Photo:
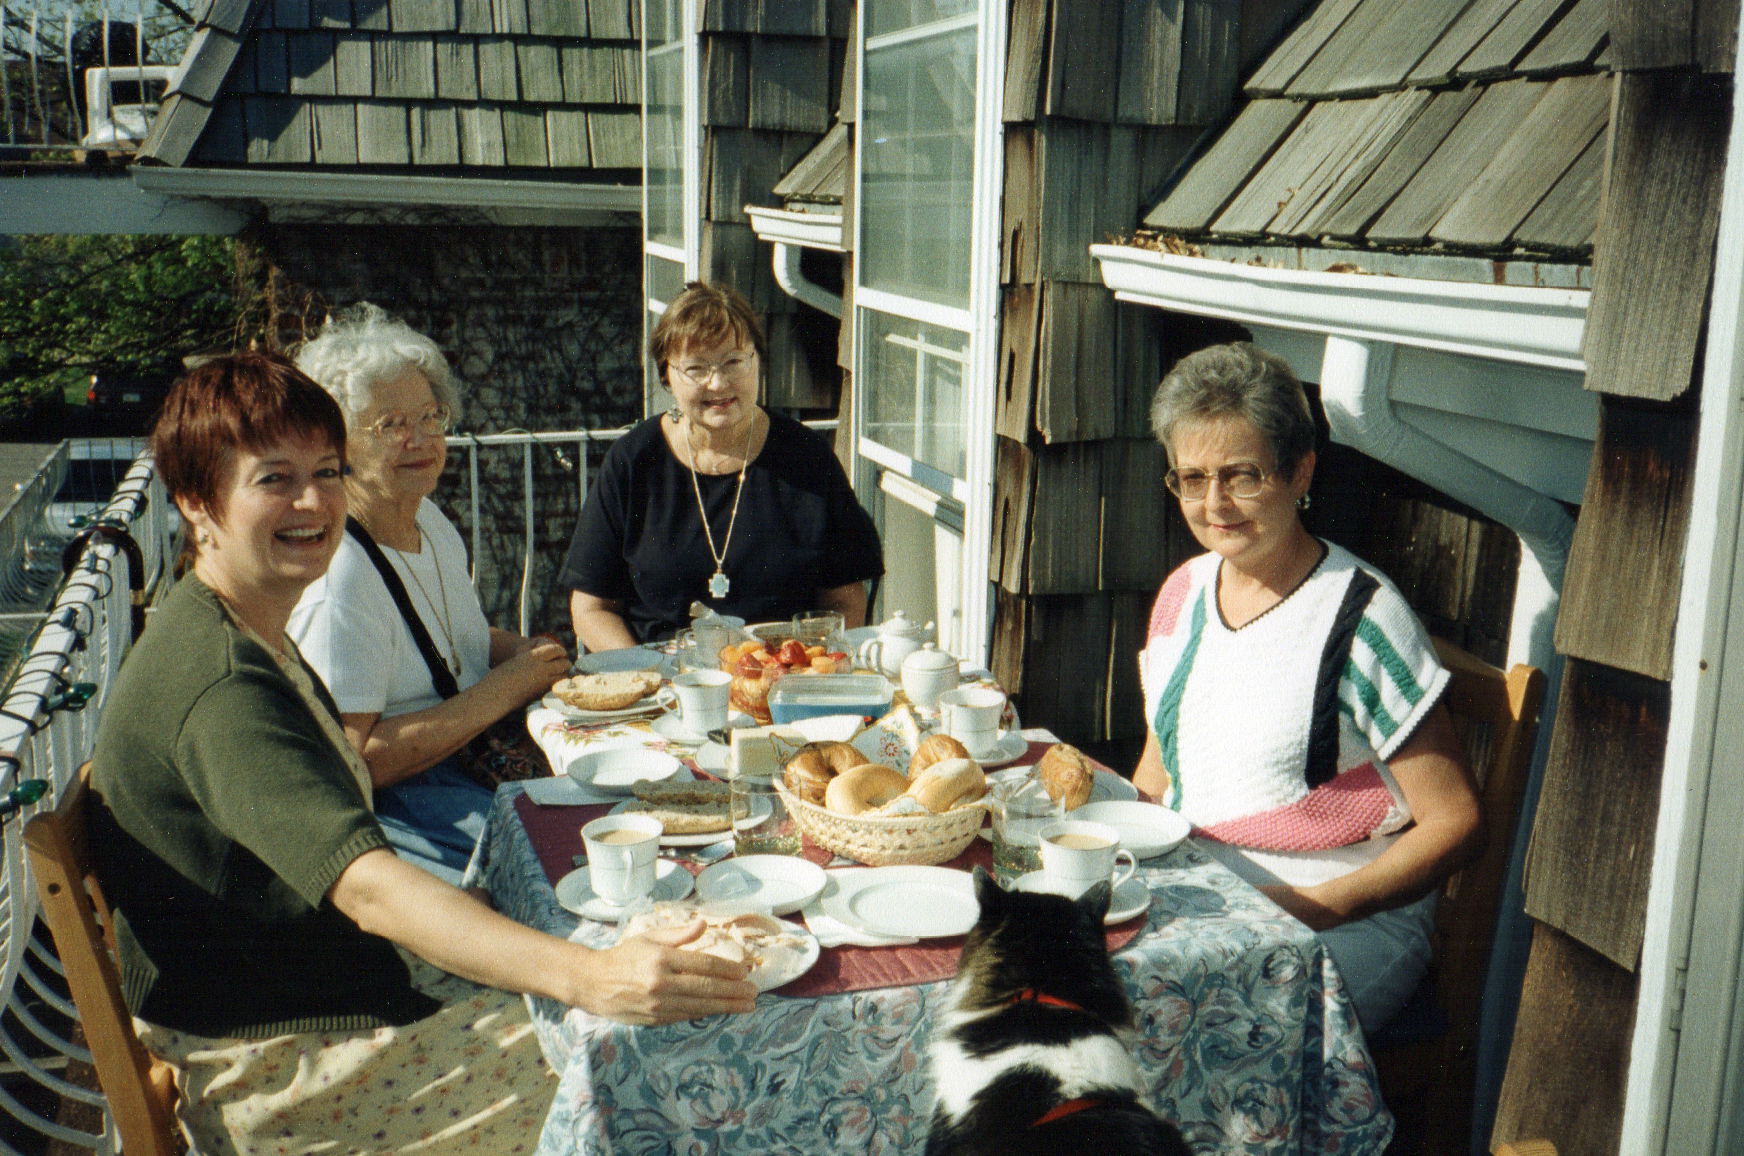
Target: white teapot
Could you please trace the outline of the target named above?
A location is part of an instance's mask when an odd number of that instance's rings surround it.
[[[858,653],[858,665],[877,670],[892,678],[900,678],[904,660],[918,649],[934,634],[934,624],[930,621],[924,626],[915,626],[902,611],[898,609],[890,619],[876,627],[878,633],[862,645]]]
[[[939,650],[935,642],[927,642],[919,649],[908,654],[901,665],[901,684],[911,703],[919,709],[930,712],[937,710],[940,695],[957,688],[960,682],[960,664],[957,658]]]

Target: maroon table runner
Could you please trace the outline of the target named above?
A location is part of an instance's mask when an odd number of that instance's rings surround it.
[[[926,939],[917,944],[879,947],[843,946],[823,949],[816,965],[802,976],[778,990],[784,995],[813,997],[875,988],[935,982],[955,976],[964,938]],[[573,857],[585,850],[579,829],[588,822],[609,812],[614,804],[571,806],[539,806],[522,793],[513,803],[540,863],[553,886],[574,868]],[[978,837],[962,854],[940,866],[968,871],[978,865],[992,872],[990,844]],[[1112,952],[1131,942],[1146,925],[1142,914],[1107,932],[1107,949]],[[830,862],[833,854],[805,838],[801,856],[822,866]],[[1051,744],[1031,742],[1027,753],[1012,765],[1028,765],[1036,762]],[[704,867],[682,860],[678,861],[695,876]]]

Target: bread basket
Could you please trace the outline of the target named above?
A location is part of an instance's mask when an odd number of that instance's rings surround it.
[[[803,833],[816,843],[833,852],[869,866],[930,865],[945,862],[961,854],[974,839],[987,814],[984,800],[962,805],[944,813],[882,817],[842,815],[801,799],[778,776],[773,784]]]

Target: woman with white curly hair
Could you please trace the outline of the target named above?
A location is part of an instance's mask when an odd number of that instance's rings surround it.
[[[397,852],[451,882],[459,881],[492,799],[480,736],[540,694],[569,671],[567,651],[550,639],[530,639],[489,625],[471,583],[463,540],[430,498],[446,461],[445,439],[457,402],[457,383],[436,343],[367,302],[334,317],[296,355],[297,366],[333,396],[345,414],[349,439],[348,530],[325,577],[310,585],[293,614],[288,631],[330,688],[341,712],[345,733],[369,766],[378,816]]]

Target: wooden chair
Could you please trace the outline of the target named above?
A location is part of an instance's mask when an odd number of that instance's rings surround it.
[[[137,1036],[122,994],[110,913],[88,859],[85,814],[90,766],[82,765],[55,810],[34,815],[24,828],[24,839],[39,892],[44,920],[49,925],[109,1109],[126,1156],[177,1156],[187,1149],[173,1113],[177,1092],[170,1067],[149,1055]]]
[[[1399,1134],[1388,1156],[1416,1153],[1468,1156],[1475,1080],[1477,1035],[1484,982],[1503,884],[1507,872],[1546,682],[1543,672],[1521,663],[1505,673],[1446,641],[1434,639],[1440,659],[1453,675],[1443,700],[1468,751],[1478,781],[1488,839],[1483,856],[1447,881],[1438,907],[1435,963],[1430,977],[1398,1019],[1370,1037],[1384,1096],[1399,1122]]]

